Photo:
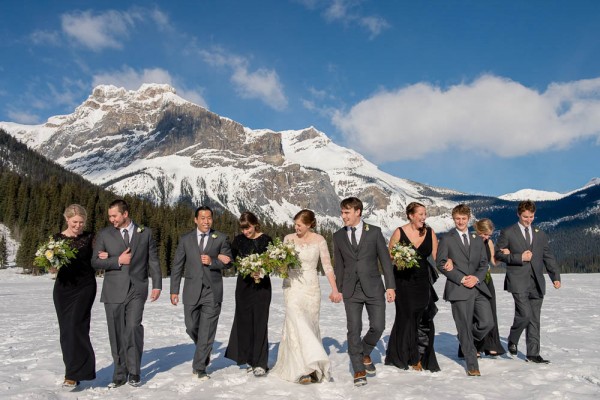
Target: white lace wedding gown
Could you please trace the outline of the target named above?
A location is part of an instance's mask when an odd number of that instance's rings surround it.
[[[281,340],[279,345],[277,361],[271,372],[282,379],[296,383],[300,377],[315,372],[319,381],[330,381],[330,362],[322,344],[319,325],[321,295],[317,269],[319,257],[326,273],[333,272],[330,257],[325,239],[319,235],[315,235],[312,241],[300,244],[295,235],[286,235],[285,241],[293,241],[299,253],[302,268],[290,270],[288,278],[284,279],[283,284],[284,299],[286,311]]]

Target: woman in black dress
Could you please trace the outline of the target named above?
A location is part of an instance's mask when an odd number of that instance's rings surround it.
[[[67,225],[66,229],[61,233],[54,235],[54,239],[66,239],[72,247],[78,250],[76,257],[58,270],[53,292],[53,298],[58,318],[60,333],[60,341],[65,367],[65,377],[63,387],[74,388],[83,380],[92,380],[96,378],[95,365],[95,356],[89,336],[90,328],[91,310],[96,294],[96,287],[95,272],[91,265],[93,234],[83,231],[87,215],[86,210],[80,205],[74,204],[67,207],[64,213]]]
[[[396,229],[390,240],[389,246],[390,251],[396,243],[400,242],[415,247],[419,256],[418,266],[402,270],[394,269],[396,288],[396,314],[387,348],[385,363],[403,369],[411,368],[418,371],[427,370],[433,372],[440,371],[434,349],[435,327],[432,319],[438,310],[434,303],[439,299],[432,285],[437,277],[429,263],[428,257],[437,253],[438,240],[435,234],[431,228],[425,225],[426,210],[424,205],[413,201],[406,207],[406,214],[409,220],[407,224]]]
[[[250,275],[245,278],[238,274],[235,296],[236,307],[233,324],[225,357],[236,361],[238,365],[249,364],[248,372],[252,371],[255,377],[265,376],[268,366],[268,327],[269,309],[272,295],[271,282],[269,276],[265,276],[257,283],[254,276]],[[238,257],[245,257],[251,254],[259,254],[265,252],[268,245],[273,240],[268,236],[260,231],[260,225],[256,216],[250,212],[243,212],[239,219],[242,234],[235,236],[231,246],[234,260]]]
[[[490,299],[494,322],[494,326],[490,332],[484,337],[478,350],[483,350],[487,356],[497,356],[507,353],[506,352],[501,343],[499,333],[496,306],[496,294],[491,274],[488,272],[484,281],[492,295]],[[474,225],[477,234],[483,239],[486,246],[486,253],[491,266],[495,266],[495,262],[494,253],[495,255],[494,245],[490,237],[493,233],[494,229],[494,225],[490,219],[484,218],[477,221]]]

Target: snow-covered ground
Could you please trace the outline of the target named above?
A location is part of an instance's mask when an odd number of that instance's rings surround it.
[[[388,306],[386,329],[382,339],[372,354],[379,372],[365,387],[353,388],[347,352],[344,306],[327,301],[327,280],[321,279],[323,298],[321,320],[323,343],[331,359],[333,376],[332,382],[304,386],[282,381],[274,376],[255,378],[224,357],[233,317],[235,279],[227,278],[224,284],[225,298],[209,372],[213,378],[204,382],[194,381],[191,374],[192,344],[185,332],[182,307],[169,305],[167,292],[155,303],[148,303],[145,312],[145,348],[142,364],[142,387],[134,388],[127,385],[111,390],[106,388],[112,377],[112,365],[103,307],[98,296],[93,311],[91,336],[97,359],[97,380],[84,383],[73,393],[60,388],[64,371],[58,338],[58,326],[52,300],[53,280],[48,276],[36,277],[21,275],[17,269],[0,270],[0,399],[248,399],[475,399],[600,399],[600,312],[597,305],[600,294],[600,274],[564,275],[562,290],[548,289],[542,316],[542,356],[553,361],[548,365],[527,364],[522,353],[516,357],[484,358],[480,361],[481,377],[467,377],[462,363],[457,357],[457,341],[449,304],[441,300],[438,304],[436,350],[442,371],[437,373],[406,371],[383,365],[382,361],[394,317],[394,306]],[[275,363],[284,313],[281,280],[275,279],[269,328],[270,346],[270,367]],[[498,291],[498,306],[501,336],[505,345],[513,311],[512,297],[504,291]],[[443,276],[435,287],[441,296],[444,280]],[[503,275],[494,275],[497,287],[501,287]],[[165,279],[162,287],[169,289],[169,280]],[[103,279],[98,279],[99,294]]]

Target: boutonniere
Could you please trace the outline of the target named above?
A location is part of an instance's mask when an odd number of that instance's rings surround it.
[[[472,238],[476,238],[476,236],[473,232],[471,235]]]
[[[215,233],[213,233],[211,236],[211,238],[215,239],[219,236]]]
[[[138,232],[136,233],[141,233],[145,230],[145,226],[141,225],[139,226],[138,226],[136,231]]]
[[[538,230],[540,229],[536,228],[533,230],[537,233],[540,231]]]
[[[368,224],[365,224],[365,231],[369,231],[370,227]]]

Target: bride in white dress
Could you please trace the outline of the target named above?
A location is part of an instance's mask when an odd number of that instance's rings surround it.
[[[294,218],[296,233],[287,235],[284,240],[293,242],[299,253],[301,268],[289,270],[289,277],[283,280],[284,299],[286,312],[277,361],[271,372],[282,379],[303,384],[330,380],[330,363],[322,343],[319,325],[321,295],[317,269],[319,257],[332,290],[329,297],[332,302],[340,302],[343,296],[338,292],[329,252],[325,238],[311,230],[317,225],[314,213],[309,210],[302,210]]]

